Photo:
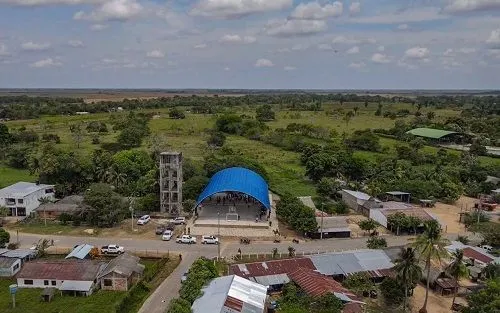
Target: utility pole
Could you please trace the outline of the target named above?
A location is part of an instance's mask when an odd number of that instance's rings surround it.
[[[129,200],[129,209],[131,213],[131,227],[133,233],[134,231],[134,201],[133,197],[130,197]]]
[[[321,226],[320,235],[320,239],[323,239],[323,222],[324,212],[325,211],[321,210],[321,224],[320,228]],[[323,210],[324,205],[323,203],[322,208]]]
[[[218,235],[217,239],[218,237],[217,252],[217,259],[219,262],[220,258],[220,243],[221,245],[220,239],[221,241],[220,236],[220,208],[218,208]]]

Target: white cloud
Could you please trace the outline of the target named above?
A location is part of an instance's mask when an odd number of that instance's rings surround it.
[[[370,24],[401,24],[413,22],[419,22],[444,19],[450,18],[448,16],[441,14],[440,9],[436,8],[428,7],[413,9],[409,9],[404,11],[400,11],[381,14],[372,16],[355,18],[348,20],[355,23]]]
[[[48,58],[46,59],[40,60],[30,64],[30,67],[38,68],[42,68],[53,67],[62,66],[62,63],[59,62],[52,59],[52,58]]]
[[[351,68],[360,69],[365,67],[367,65],[363,62],[358,62],[360,63],[352,62],[354,63],[350,63],[349,66]]]
[[[406,49],[405,56],[406,58],[417,59],[424,59],[428,57],[430,53],[429,49],[428,48],[420,47],[414,47],[407,50]]]
[[[448,57],[454,57],[455,55],[455,53],[453,49],[450,48],[448,49],[443,52],[443,56]]]
[[[474,48],[463,48],[459,49],[459,52],[465,54],[471,54],[476,52],[477,50]]]
[[[355,46],[351,48],[346,51],[346,54],[356,54],[360,52],[360,50],[358,46]]]
[[[105,0],[0,0],[0,4],[6,4],[18,6],[39,6],[60,5],[73,5],[92,4],[101,3]]]
[[[397,64],[398,66],[406,68],[412,70],[414,70],[418,68],[416,65],[407,63],[407,62],[400,60],[399,60]]]
[[[230,68],[228,67],[226,67],[225,66],[224,71],[230,71]]]
[[[76,12],[73,17],[73,19],[78,20],[105,21],[110,20],[121,21],[125,21],[133,18],[139,15],[143,10],[143,6],[135,0],[109,0],[98,6],[96,9],[89,13],[86,13],[83,11]]]
[[[100,24],[93,24],[90,26],[90,30],[95,31],[100,31],[105,29],[108,28],[108,25]]]
[[[82,41],[78,40],[69,40],[68,43],[69,46],[77,48],[78,47],[83,47],[84,45],[84,43]]]
[[[375,44],[376,40],[372,38],[360,38],[346,37],[341,35],[334,38],[332,41],[333,44],[350,44],[348,45],[355,44]]]
[[[291,14],[291,17],[297,19],[309,19],[318,20],[325,19],[329,17],[337,17],[342,15],[343,11],[343,5],[340,1],[336,1],[331,4],[326,4],[323,6],[317,2],[301,3],[295,8]]]
[[[408,24],[399,24],[397,28],[399,30],[408,30],[409,26]]]
[[[328,50],[333,50],[333,47],[329,44],[319,44],[318,47],[319,50],[327,51]]]
[[[284,69],[286,71],[292,71],[296,69],[296,67],[292,66],[285,66]]]
[[[287,20],[278,20],[272,21],[266,26],[265,30],[268,35],[273,36],[278,36],[287,37],[303,35],[309,35],[325,31],[327,29],[327,25],[325,21],[321,20],[307,20],[289,19]]]
[[[164,58],[165,56],[164,52],[163,52],[159,50],[153,50],[147,53],[147,57],[152,58]]]
[[[487,44],[492,48],[497,49],[495,48],[500,48],[500,28],[492,31],[489,37],[486,41]]]
[[[359,2],[352,2],[349,8],[349,12],[351,16],[354,15],[358,14],[361,10],[361,3]]]
[[[291,7],[294,0],[220,0],[199,0],[190,12],[191,15],[221,18],[237,18],[257,13],[281,10]]]
[[[378,46],[377,51],[381,52],[385,51],[385,47],[383,45],[379,45],[381,46]]]
[[[198,44],[193,47],[196,49],[204,49],[208,47],[207,44],[201,43],[203,44]]]
[[[485,11],[489,10],[500,9],[500,1],[496,0],[451,0],[447,6],[445,6],[444,11],[448,13],[464,13],[474,11]]]
[[[8,51],[7,46],[5,44],[1,44],[0,42],[0,56],[8,56],[11,54]]]
[[[21,45],[21,48],[26,51],[42,51],[47,50],[51,47],[50,43],[35,43],[31,41],[30,42],[26,42]]]
[[[255,63],[254,67],[272,67],[274,66],[273,62],[268,59],[258,59]]]
[[[374,53],[371,58],[372,62],[377,63],[381,63],[379,64],[386,63],[390,63],[390,61],[389,57],[383,54],[379,53]]]
[[[252,36],[246,36],[242,37],[238,35],[234,34],[226,34],[219,40],[220,42],[229,43],[252,43],[256,42],[256,38]]]

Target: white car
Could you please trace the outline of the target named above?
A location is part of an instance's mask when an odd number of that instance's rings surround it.
[[[140,217],[137,222],[137,225],[144,225],[148,223],[151,219],[149,215],[144,215]]]
[[[165,230],[162,235],[162,240],[167,241],[171,240],[173,233],[171,230]]]
[[[217,237],[213,236],[207,236],[203,235],[202,238],[201,243],[204,244],[219,244],[219,239]]]
[[[181,236],[176,238],[176,242],[178,243],[191,244],[196,244],[196,238],[190,235],[183,235]]]
[[[184,217],[177,217],[175,218],[170,220],[170,222],[176,225],[186,224],[186,218]]]
[[[101,253],[104,254],[120,254],[124,253],[124,247],[116,245],[117,244],[112,244],[105,246],[101,247]]]

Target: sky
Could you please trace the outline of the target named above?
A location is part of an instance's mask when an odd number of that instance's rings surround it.
[[[160,1],[146,0],[0,0],[0,88],[230,88],[259,89],[500,89],[500,0],[347,0],[343,1],[271,0],[175,0]]]

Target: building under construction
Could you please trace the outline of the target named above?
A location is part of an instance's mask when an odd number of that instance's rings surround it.
[[[161,212],[167,212],[173,215],[179,215],[182,210],[182,180],[183,182],[182,168],[183,160],[182,153],[176,152],[162,152],[160,155],[160,202]]]

